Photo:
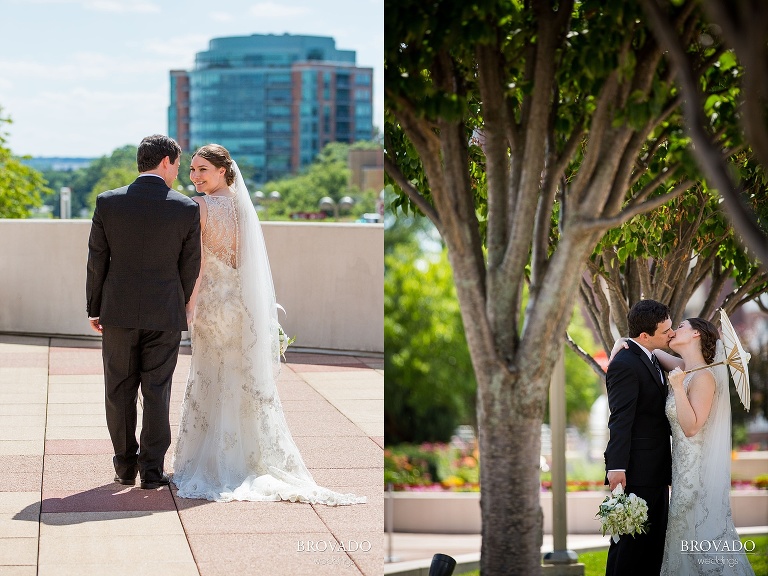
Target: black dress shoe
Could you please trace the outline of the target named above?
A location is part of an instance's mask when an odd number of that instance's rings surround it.
[[[122,485],[127,485],[131,486],[135,485],[136,482],[135,477],[131,478],[124,478],[117,475],[114,478],[114,482],[118,483]]]
[[[168,475],[164,473],[159,479],[146,480],[142,479],[140,486],[141,489],[155,489],[164,486],[169,485],[170,479]]]

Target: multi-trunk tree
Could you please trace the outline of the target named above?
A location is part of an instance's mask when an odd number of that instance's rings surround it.
[[[753,302],[767,311],[759,298],[768,291],[768,276],[741,246],[736,233],[722,211],[718,194],[697,188],[653,211],[646,217],[638,217],[606,234],[587,263],[587,273],[582,278],[579,290],[581,301],[606,351],[610,352],[617,336],[627,336],[627,314],[632,303],[642,298],[651,298],[670,305],[674,327],[685,315],[702,317],[719,324],[718,308],[723,308],[729,315],[746,303]],[[580,349],[578,339],[569,339],[568,344],[604,378],[603,369]],[[704,299],[697,298],[695,307],[691,305],[695,294],[704,290]],[[749,208],[758,213],[766,209],[756,205]]]
[[[385,89],[386,99],[385,170],[402,194],[397,204],[419,210],[433,221],[447,247],[478,388],[477,416],[481,457],[482,571],[485,575],[539,573],[543,517],[539,502],[539,434],[553,368],[562,351],[566,329],[589,259],[606,232],[697,188],[696,166],[684,143],[681,101],[667,62],[638,5],[617,0],[503,2],[492,0],[468,2],[399,0],[385,3]],[[694,2],[674,7],[673,22],[699,75],[718,75],[717,64],[729,58],[720,45],[700,42],[701,17]],[[729,158],[740,149],[730,130],[719,132],[720,153]],[[724,79],[704,83],[706,90],[720,93]],[[522,306],[524,285],[528,287],[528,302]]]

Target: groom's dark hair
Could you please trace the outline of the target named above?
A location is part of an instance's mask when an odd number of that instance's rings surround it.
[[[628,322],[629,338],[635,338],[644,332],[652,336],[656,331],[658,324],[670,317],[670,311],[667,306],[657,301],[649,299],[645,299],[638,302],[631,308],[627,316]]]
[[[164,135],[156,134],[144,138],[138,146],[137,155],[137,166],[139,172],[145,172],[158,167],[164,157],[168,156],[171,162],[175,163],[177,158],[181,155],[182,151],[178,143],[173,139]]]

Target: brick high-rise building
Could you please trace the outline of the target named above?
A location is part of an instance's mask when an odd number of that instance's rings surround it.
[[[297,171],[311,163],[325,144],[335,141],[348,143],[371,139],[373,134],[373,69],[355,66],[355,51],[336,49],[334,40],[328,37],[300,36],[286,34],[219,38],[210,41],[209,49],[196,55],[194,70],[171,72],[171,100],[169,108],[169,135],[177,139],[184,150],[192,150],[203,144],[214,142],[226,146],[237,161],[250,164],[255,170],[255,181],[259,184]]]

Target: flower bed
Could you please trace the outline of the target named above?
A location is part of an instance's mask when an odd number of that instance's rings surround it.
[[[395,491],[420,492],[476,492],[480,491],[479,476],[479,452],[476,446],[459,447],[443,443],[425,443],[420,445],[400,445],[386,448],[384,453],[385,467],[384,477],[385,487],[391,484]],[[566,486],[567,492],[606,491],[601,463],[583,464],[570,466],[575,470],[569,471]],[[750,479],[733,478],[732,489],[737,490],[768,490],[768,474],[762,474]],[[541,472],[541,492],[551,492],[551,476],[549,472]]]

